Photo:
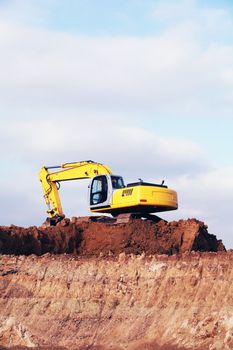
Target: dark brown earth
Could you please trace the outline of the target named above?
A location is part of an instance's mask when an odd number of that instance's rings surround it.
[[[129,254],[166,254],[170,255],[193,251],[209,251],[211,252],[224,251],[226,247],[215,236],[208,233],[207,227],[204,223],[194,219],[169,222],[161,221],[158,224],[151,221],[144,221],[140,219],[134,219],[130,223],[121,225],[115,225],[111,223],[93,222],[90,220],[81,218],[71,220],[65,219],[55,227],[46,228],[38,227],[21,228],[13,225],[9,227],[0,226],[0,254],[28,255],[32,254],[41,255],[46,253],[63,254],[73,254],[87,257],[103,255],[101,256],[117,255],[122,252]]]

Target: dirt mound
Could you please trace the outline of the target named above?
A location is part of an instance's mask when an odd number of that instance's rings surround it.
[[[41,255],[46,253],[63,254],[61,253],[73,254],[83,256],[101,256],[116,255],[123,252],[127,254],[166,254],[170,255],[193,251],[209,251],[214,252],[226,250],[224,246],[220,240],[217,240],[216,236],[209,234],[205,224],[195,219],[184,220],[169,222],[161,221],[156,223],[139,219],[135,219],[126,224],[120,225],[115,225],[110,219],[105,222],[93,222],[87,218],[73,218],[72,221],[65,219],[55,227],[44,228],[32,227],[26,228],[18,227],[13,225],[9,227],[0,226],[0,254],[28,255],[32,254]]]

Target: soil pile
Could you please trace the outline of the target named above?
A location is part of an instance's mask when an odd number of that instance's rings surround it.
[[[207,227],[204,223],[194,219],[169,222],[161,221],[156,223],[139,219],[135,219],[126,224],[120,225],[116,225],[109,219],[105,222],[93,222],[87,218],[73,218],[72,221],[65,219],[55,227],[46,228],[38,227],[21,228],[13,225],[9,227],[0,227],[0,254],[28,255],[32,254],[41,255],[46,253],[61,254],[65,253],[88,257],[103,255],[101,256],[117,255],[123,252],[127,254],[142,254],[143,252],[147,255],[154,254],[175,254],[193,251],[209,251],[214,252],[226,250],[221,242],[213,235],[208,233]]]

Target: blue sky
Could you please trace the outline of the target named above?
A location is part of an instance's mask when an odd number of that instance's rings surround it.
[[[205,153],[208,160],[211,164],[221,166],[232,165],[232,161],[233,139],[232,135],[233,125],[233,121],[230,117],[219,116],[219,118],[214,117],[206,118],[205,117],[199,118],[197,117],[190,120],[186,117],[171,117],[165,126],[164,123],[163,116],[154,122],[151,123],[151,127],[164,136],[172,136],[176,135],[176,137],[192,139],[195,143],[200,145]]]
[[[180,210],[164,215],[169,219],[196,217],[209,224],[210,232],[218,235],[229,247],[233,245],[231,222],[231,203],[233,196],[232,132],[233,126],[233,1],[165,0],[161,1],[143,0],[108,1],[12,0],[1,0],[0,5],[0,106],[1,136],[0,143],[2,168],[0,189],[1,201],[0,224],[37,225],[44,220],[45,208],[37,176],[40,166],[90,158],[108,164],[115,173],[124,175],[127,183],[140,177],[152,181],[165,180],[169,186],[176,189],[179,195]],[[61,191],[65,214],[69,215],[87,215],[86,183],[73,183],[64,185]]]
[[[174,26],[183,16],[183,11],[175,14],[169,12],[165,15],[155,19],[153,13],[157,7],[164,6],[164,2],[158,1],[135,0],[127,1],[95,1],[91,0],[83,2],[70,0],[66,2],[65,9],[63,1],[57,1],[53,8],[53,14],[51,14],[51,27],[59,30],[70,31],[91,35],[126,35],[141,36],[154,35],[167,28]],[[232,12],[232,2],[216,1],[208,2],[198,1],[192,8],[186,19],[193,19],[198,13],[199,9],[208,9],[210,5],[217,9],[224,9],[228,12]],[[177,1],[169,1],[168,5],[179,9],[179,6],[187,11],[190,11],[190,3],[195,3],[192,1],[182,1],[181,7]],[[218,37],[218,40],[222,40],[222,38]]]
[[[233,11],[233,6],[231,1],[200,1],[186,0],[182,1],[134,0],[120,0],[116,1],[100,0],[91,0],[81,1],[67,0],[66,2],[59,0],[24,1],[19,0],[14,2],[9,1],[2,1],[2,6],[10,7],[12,2],[16,6],[18,11],[14,14],[17,20],[37,26],[46,27],[53,30],[64,31],[87,35],[108,35],[106,36],[118,35],[143,36],[154,35],[167,28],[171,28],[178,23],[181,19],[184,20],[183,15],[186,15],[185,20],[193,20],[203,11],[211,9],[216,10],[225,11],[231,16]],[[36,18],[32,18],[22,11],[25,9],[37,14]],[[227,36],[223,38],[217,36],[217,39],[222,41],[226,40]],[[159,16],[154,15],[157,11]],[[41,10],[37,13],[38,8]]]

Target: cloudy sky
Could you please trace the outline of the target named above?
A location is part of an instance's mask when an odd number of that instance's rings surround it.
[[[164,179],[168,186],[178,191],[180,210],[160,215],[168,220],[195,217],[207,223],[210,232],[222,239],[228,248],[233,248],[232,211],[233,191],[233,163],[232,159],[233,141],[233,1],[160,0],[0,0],[0,136],[1,169],[0,196],[1,200],[0,225],[39,225],[44,221],[46,208],[38,178],[38,172],[42,165],[61,164],[65,162],[92,159],[106,164],[117,174],[123,175],[126,183],[141,178],[145,180],[159,182]],[[61,195],[64,212],[69,216],[88,215],[87,192],[88,181],[62,183]]]

